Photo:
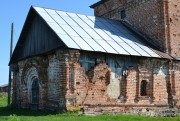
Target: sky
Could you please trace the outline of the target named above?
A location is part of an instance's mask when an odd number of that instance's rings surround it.
[[[14,39],[13,46],[14,48],[17,42],[23,26],[29,10],[31,6],[32,5],[36,6],[49,8],[66,11],[83,14],[92,15],[94,14],[93,9],[89,8],[89,6],[99,1],[100,0],[2,0],[0,6],[0,85],[7,84],[8,82],[8,77],[9,69],[8,65],[10,57],[10,45],[11,25],[12,21],[14,24],[14,35],[13,39]]]

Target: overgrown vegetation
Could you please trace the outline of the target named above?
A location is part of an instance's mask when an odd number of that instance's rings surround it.
[[[61,114],[57,114],[51,113],[51,114],[46,112],[40,111],[31,111],[27,110],[17,109],[10,107],[6,107],[7,103],[7,94],[0,94],[0,121],[180,121],[180,117],[147,117],[143,116],[125,115],[113,115],[107,114],[95,116],[89,116],[79,115],[78,112],[69,112]]]

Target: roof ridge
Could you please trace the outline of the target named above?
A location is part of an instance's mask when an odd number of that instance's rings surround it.
[[[38,8],[48,9],[52,10],[59,11],[66,13],[70,13],[78,15],[84,15],[89,17],[100,18],[101,18],[114,21],[118,21],[120,20],[110,19],[112,18],[107,18],[99,16],[90,15],[81,13],[76,13],[74,12],[61,10],[49,8],[37,6],[34,6],[32,5],[33,8],[37,7]]]
[[[81,13],[77,13],[69,11],[62,10],[50,8],[45,7],[37,6],[32,5],[33,8],[37,7],[40,8],[48,9],[57,11],[61,11],[62,12],[75,14],[79,15],[83,15],[95,17],[94,15],[90,15]]]

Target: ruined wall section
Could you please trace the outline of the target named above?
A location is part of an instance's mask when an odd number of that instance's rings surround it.
[[[126,80],[127,82],[127,83],[126,87],[127,85],[126,89],[127,87],[126,94],[126,104],[134,104],[136,103],[136,99],[138,96],[138,92],[137,92],[139,88],[138,85],[139,80],[138,77],[138,73],[137,69],[133,68],[129,68],[128,71],[128,75]]]
[[[77,107],[80,106],[88,106],[92,107],[101,106],[101,110],[107,110],[111,111],[115,109],[120,110],[120,107],[128,106],[135,107],[141,107],[141,109],[149,107],[164,106],[169,106],[169,99],[172,99],[171,95],[168,85],[170,84],[169,78],[176,78],[172,86],[174,90],[174,97],[173,99],[177,99],[179,102],[179,73],[174,71],[174,77],[170,76],[168,70],[168,64],[166,60],[155,59],[141,58],[129,58],[125,56],[116,57],[116,64],[113,56],[106,56],[106,60],[100,59],[96,59],[95,65],[88,70],[81,65],[82,61],[79,62],[80,55],[79,51],[73,50],[64,51],[58,50],[55,53],[51,54],[46,57],[35,57],[27,59],[18,63],[18,68],[16,71],[16,105],[22,108],[30,108],[31,104],[30,100],[30,85],[28,81],[31,77],[38,76],[40,85],[40,95],[39,102],[40,106],[39,109],[44,109],[60,111],[68,109],[72,105]],[[141,94],[142,82],[144,79],[146,82],[146,87],[144,90],[147,92],[143,95]],[[85,61],[85,63],[90,62],[92,65],[92,61]]]
[[[69,51],[68,55],[67,53],[68,61],[67,60],[68,68],[68,74],[66,79],[67,83],[66,103],[68,110],[72,106],[82,105],[89,104],[97,104],[106,103],[108,99],[107,88],[110,82],[110,70],[106,63],[99,63],[93,67],[89,70],[86,70],[87,64],[81,64],[85,66],[86,67],[82,67],[79,61],[79,59],[80,53],[79,53],[75,51]]]
[[[108,99],[109,95],[108,97],[107,90],[107,86],[109,85],[110,81],[110,72],[108,66],[105,64],[100,64],[95,67],[95,68],[88,72],[87,73],[88,76],[87,76],[89,80],[88,81],[85,87],[86,88],[83,92],[85,93],[82,95],[86,96],[83,98],[81,97],[82,102],[85,104],[97,104],[106,103]],[[78,92],[81,90],[79,89],[81,88],[77,87]],[[82,94],[82,91],[81,92]]]
[[[113,80],[110,80],[113,78],[109,78],[109,82],[107,81],[101,81],[98,79],[90,81],[90,79],[87,75],[88,72],[85,72],[82,67],[81,73],[84,77],[85,75],[85,79],[77,82],[78,85],[76,85],[77,89],[76,91],[78,95],[76,97],[78,104],[79,104],[84,107],[83,108],[86,113],[110,112],[115,111],[136,113],[149,112],[157,111],[159,110],[157,106],[161,107],[162,110],[167,109],[169,106],[169,92],[168,87],[169,81],[168,66],[168,62],[164,60],[154,59],[146,59],[144,58],[139,62],[138,67],[128,67],[127,69],[127,73],[123,71],[122,72],[122,76],[120,79],[121,84],[120,96],[117,98],[113,98],[107,93],[108,91],[108,87]],[[102,73],[102,69],[101,71],[96,71],[96,69],[100,69],[106,67],[107,67],[111,70],[107,65],[102,63],[98,65],[94,68],[96,73],[95,77],[98,77],[102,75],[100,74],[106,75]],[[142,86],[141,84],[144,79],[147,82],[145,92],[146,90],[146,94],[144,95],[141,94]],[[82,101],[78,101],[82,99],[85,99]],[[105,89],[104,93],[101,92]],[[113,74],[111,72],[110,70],[110,74]],[[125,88],[121,86],[126,86]],[[80,78],[82,79],[82,75]],[[111,92],[113,93],[113,89]],[[109,83],[104,83],[107,82]]]
[[[169,101],[169,92],[168,87],[169,81],[168,62],[164,60],[152,59],[145,59],[141,60],[137,68],[132,67],[128,68],[127,85],[127,96],[126,103],[129,104],[142,105],[146,106],[155,105],[168,106],[169,104],[168,99]],[[145,82],[145,85],[143,85],[143,82]],[[161,90],[161,91],[159,90],[160,88]]]
[[[92,106],[96,106],[100,105],[105,108],[107,105],[111,107],[122,106],[126,105],[137,106],[149,107],[157,105],[167,107],[169,104],[168,100],[169,100],[168,86],[169,82],[168,67],[168,63],[166,60],[154,59],[143,58],[138,61],[136,59],[128,60],[129,62],[126,61],[126,65],[122,60],[128,59],[125,57],[121,57],[121,61],[118,60],[118,57],[116,58],[119,64],[118,66],[111,60],[115,59],[107,56],[109,58],[105,61],[98,61],[94,67],[87,71],[84,67],[82,67],[78,61],[74,62],[69,60],[69,91],[70,89],[68,96],[69,104],[72,104],[84,106],[86,105],[91,107]],[[141,94],[142,86],[142,81],[146,81],[146,86],[145,91],[146,91],[144,95]],[[70,71],[72,67],[74,71]],[[112,89],[113,85],[117,84]],[[73,88],[70,87],[74,84]],[[73,59],[68,59],[71,60]]]
[[[122,19],[126,21],[129,23],[133,26],[138,30],[152,39],[151,42],[154,43],[160,47],[161,49],[165,51],[166,49],[166,43],[165,28],[164,9],[163,4],[163,0],[118,0],[110,0],[106,2],[103,2],[105,3],[99,5],[94,8],[95,14],[95,16],[99,16],[109,18],[118,20],[122,20],[121,17],[121,13],[124,9],[125,11],[125,18]]]
[[[138,75],[139,79],[138,86],[139,87],[138,92],[138,96],[137,100],[139,104],[151,104],[153,100],[153,81],[154,83],[153,78],[153,63],[149,60],[144,60],[146,61],[141,61],[143,62],[139,65],[138,70]],[[143,95],[143,91],[141,89],[143,85],[142,85],[145,80],[146,84],[146,93],[147,94]]]
[[[164,105],[168,105],[169,104],[168,100],[169,100],[170,93],[171,93],[169,89],[168,90],[169,84],[169,80],[170,82],[169,77],[169,66],[167,62],[162,60],[163,61],[158,61],[154,64],[153,75],[153,84],[154,82],[153,88],[154,104]]]

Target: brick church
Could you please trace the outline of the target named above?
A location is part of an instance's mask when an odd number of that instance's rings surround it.
[[[20,36],[9,64],[13,67],[13,105],[17,107],[35,110],[40,109],[40,110],[63,111],[80,108],[84,113],[94,113],[113,112],[143,114],[152,115],[156,115],[160,112],[168,110],[178,111],[180,107],[180,4],[179,0],[102,0],[90,6],[94,11],[95,16],[91,16],[67,12],[51,9],[41,7],[31,6]]]

